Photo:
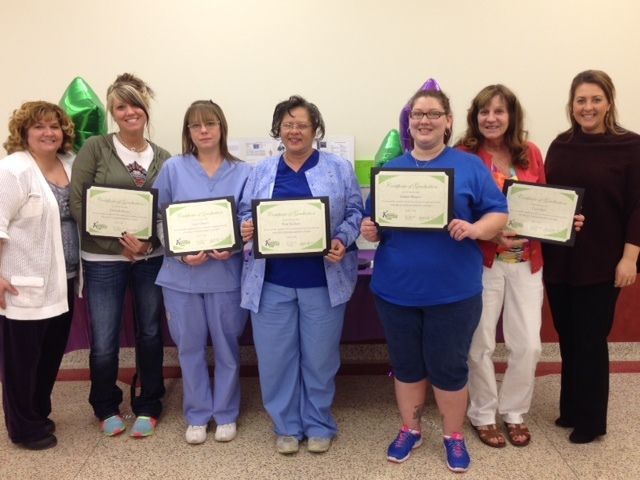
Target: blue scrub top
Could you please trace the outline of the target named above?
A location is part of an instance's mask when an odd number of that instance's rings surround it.
[[[158,188],[158,203],[161,211],[169,204],[176,202],[230,196],[234,197],[237,206],[252,167],[245,162],[224,160],[213,176],[208,175],[194,156],[190,154],[171,157],[165,162],[154,184],[154,188]],[[180,262],[174,257],[165,256],[161,269],[156,280],[156,285],[187,293],[211,293],[232,291],[240,288],[242,261],[241,252],[237,252],[227,260],[222,261],[210,259],[201,265],[193,267]]]

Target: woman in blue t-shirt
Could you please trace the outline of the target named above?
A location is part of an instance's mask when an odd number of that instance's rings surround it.
[[[390,230],[378,231],[377,225],[368,217],[362,221],[361,233],[369,241],[379,241],[371,284],[378,312],[383,324],[395,377],[395,393],[403,424],[398,435],[388,448],[387,457],[390,461],[403,462],[422,442],[420,421],[426,399],[428,383],[433,385],[435,398],[443,418],[444,442],[448,467],[454,471],[467,471],[470,461],[461,432],[467,404],[467,358],[472,336],[480,318],[482,306],[482,255],[475,239],[492,239],[507,222],[507,207],[505,198],[496,186],[489,172],[476,156],[446,147],[451,135],[452,116],[448,97],[440,91],[418,91],[410,101],[411,108],[409,129],[414,146],[411,151],[389,162],[385,167],[421,169],[454,169],[453,211],[454,218],[443,231]],[[370,215],[372,201],[369,197],[364,215]]]

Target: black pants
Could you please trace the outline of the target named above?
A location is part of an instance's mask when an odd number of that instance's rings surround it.
[[[565,284],[545,284],[555,327],[558,333],[562,360],[560,406],[560,417],[569,424],[574,426],[576,432],[587,435],[604,435],[606,431],[609,384],[609,362],[607,338],[612,328],[616,303],[620,289],[614,286],[610,283],[576,287]]]
[[[3,403],[6,428],[12,442],[19,443],[38,440],[47,436],[45,429],[45,421],[51,412],[51,395],[69,335],[73,312],[73,281],[68,281],[70,311],[56,317],[42,320],[13,320],[0,316],[1,368]]]

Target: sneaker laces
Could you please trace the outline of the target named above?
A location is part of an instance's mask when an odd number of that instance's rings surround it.
[[[449,439],[451,443],[449,443],[452,453],[456,457],[462,457],[464,453],[464,441],[462,436],[458,433],[453,433]]]
[[[401,447],[410,440],[412,434],[408,431],[401,430],[398,435],[394,441],[394,446],[397,447]]]
[[[412,439],[416,440],[417,434],[412,432],[407,426],[403,426],[400,431],[393,443],[395,447],[403,447],[405,443],[409,442]]]

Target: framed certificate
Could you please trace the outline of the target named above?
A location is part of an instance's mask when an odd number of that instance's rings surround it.
[[[509,219],[506,227],[515,232],[518,236],[561,245],[572,246],[575,241],[574,216],[580,211],[585,189],[550,185],[543,185],[507,179],[505,182],[503,190],[507,198],[509,211]]]
[[[169,256],[179,256],[199,253],[200,251],[227,250],[238,250],[241,244],[240,239],[239,227],[236,217],[236,208],[234,196],[179,202],[168,205],[163,214],[163,226],[165,242],[165,254]]]
[[[430,169],[372,168],[371,173],[371,197],[372,219],[380,229],[425,230],[444,230],[453,217],[453,199],[454,173],[453,169]]]
[[[252,208],[254,228],[253,248],[255,258],[266,258],[316,256],[322,256],[327,254],[330,248],[329,197],[315,197],[313,198],[299,198],[282,200],[256,199],[252,201]]]
[[[126,232],[141,240],[148,240],[156,234],[157,196],[157,190],[131,187],[115,187],[95,184],[85,186],[83,197],[83,232],[91,236],[113,238],[119,238]]]

